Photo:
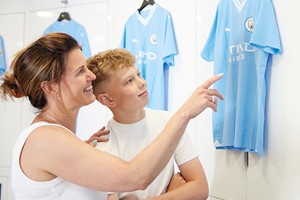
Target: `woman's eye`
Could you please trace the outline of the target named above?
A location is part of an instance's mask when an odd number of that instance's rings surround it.
[[[85,73],[86,69],[85,71],[85,68],[81,68],[78,73],[78,74],[82,74]]]

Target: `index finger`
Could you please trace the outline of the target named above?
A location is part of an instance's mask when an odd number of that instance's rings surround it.
[[[223,79],[224,73],[219,73],[221,74],[218,74],[205,81],[206,82],[202,83],[200,87],[208,89],[209,87],[217,81],[221,79],[222,77]]]

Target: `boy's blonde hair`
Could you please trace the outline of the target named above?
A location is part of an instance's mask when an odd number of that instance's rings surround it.
[[[135,62],[135,58],[128,50],[121,48],[118,48],[114,49],[101,52],[91,57],[87,60],[87,67],[96,75],[96,79],[94,80],[92,84],[94,88],[95,89],[101,88],[99,86],[105,82],[110,80],[110,78],[111,74],[118,70],[131,67],[134,66]]]

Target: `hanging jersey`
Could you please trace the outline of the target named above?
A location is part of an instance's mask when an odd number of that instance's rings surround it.
[[[229,149],[240,150],[248,152],[256,152],[261,155],[263,154],[263,146],[265,115],[265,109],[267,85],[266,77],[270,62],[268,62],[273,54],[281,54],[281,43],[276,19],[271,0],[221,0],[218,6],[212,28],[208,39],[200,55],[207,61],[214,61],[214,74],[224,73],[223,79],[214,84],[214,87],[220,91],[224,96],[226,100],[218,102],[218,112],[213,113],[213,137],[217,149]]]
[[[6,64],[5,53],[4,45],[4,41],[1,35],[0,36],[0,75],[1,75],[5,72],[6,68]]]
[[[77,22],[73,20],[64,20],[60,21],[56,21],[53,23],[48,27],[46,29],[43,34],[45,35],[46,34],[53,32],[60,32],[68,34],[72,36],[78,43],[81,46],[82,50],[82,51],[86,59],[87,59],[91,56],[90,47],[88,39],[87,34],[84,27],[80,24]]]
[[[148,88],[150,102],[147,106],[154,109],[167,110],[167,105],[166,98],[167,98],[165,81],[166,82],[165,70],[170,66],[174,66],[174,56],[178,54],[177,46],[173,26],[171,14],[165,9],[156,4],[154,4],[150,9],[144,8],[140,13],[137,11],[133,14],[130,17],[126,22],[121,43],[121,47],[129,50],[132,54],[136,56],[136,65],[140,70],[142,77],[146,80]]]

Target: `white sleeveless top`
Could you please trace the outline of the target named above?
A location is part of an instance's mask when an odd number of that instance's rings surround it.
[[[56,124],[52,124],[44,122],[39,122],[31,125],[22,131],[15,144],[13,150],[13,155],[11,177],[11,184],[15,199],[16,200],[99,200],[103,200],[107,198],[107,193],[97,191],[74,184],[63,179],[59,177],[53,179],[49,181],[40,182],[32,180],[25,175],[22,170],[19,163],[20,154],[26,140],[30,133],[35,129],[41,126],[49,125],[53,125],[62,127],[66,129],[65,127]]]

